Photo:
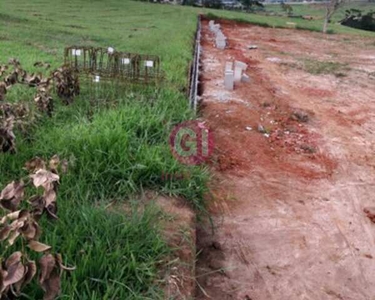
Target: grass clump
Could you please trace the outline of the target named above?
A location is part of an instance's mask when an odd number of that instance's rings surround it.
[[[149,209],[140,214],[135,210],[130,213],[108,210],[104,208],[84,205],[75,205],[72,210],[72,204],[66,201],[60,201],[60,220],[54,225],[45,224],[44,228],[53,231],[48,233],[46,242],[57,245],[57,251],[64,254],[63,258],[67,262],[75,262],[77,269],[63,277],[61,298],[74,299],[100,300],[105,299],[162,299],[162,291],[155,283],[158,279],[158,266],[170,251],[161,237],[157,226],[158,220],[158,211]],[[23,292],[31,299],[42,299],[41,291],[35,286],[31,286]]]
[[[342,77],[346,76],[346,72],[350,70],[347,64],[340,63],[338,62],[328,61],[306,60],[304,63],[304,69],[309,73],[314,75],[331,74],[335,75],[337,77]]]

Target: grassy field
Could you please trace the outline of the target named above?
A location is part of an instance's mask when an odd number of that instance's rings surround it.
[[[293,9],[293,14],[297,16],[309,15],[317,18],[313,20],[307,20],[300,18],[288,17],[282,10],[280,5],[265,5],[265,12],[260,12],[256,14],[252,13],[244,13],[219,10],[212,10],[208,12],[212,16],[223,17],[234,20],[256,24],[263,26],[284,28],[288,27],[287,22],[291,22],[296,23],[296,28],[320,32],[322,31],[323,23],[323,19],[325,12],[324,6],[320,5],[292,5]],[[348,4],[340,8],[333,17],[330,25],[329,23],[329,33],[336,33],[353,34],[375,38],[375,33],[373,32],[358,30],[338,24],[338,21],[342,20],[345,15],[345,9],[358,8],[366,12],[366,11],[375,10],[375,3],[364,3],[362,4]],[[269,13],[274,13],[279,14],[276,16],[268,16]]]
[[[18,0],[2,0],[0,4],[0,61],[5,62],[12,57],[18,58],[27,70],[32,70],[34,61],[48,61],[55,67],[63,64],[63,47],[71,45],[113,46],[117,50],[160,55],[166,75],[165,84],[156,88],[127,87],[115,92],[109,87],[93,91],[83,86],[83,92],[71,106],[65,106],[57,103],[54,115],[50,118],[42,118],[28,137],[17,134],[18,153],[14,155],[0,154],[0,189],[8,182],[26,174],[22,167],[25,162],[35,156],[48,158],[55,154],[70,161],[70,170],[62,179],[58,197],[60,219],[52,223],[44,221],[42,241],[51,244],[56,251],[62,253],[67,264],[77,266],[77,270],[64,278],[61,299],[163,299],[158,271],[168,258],[169,251],[160,234],[159,219],[161,214],[154,208],[146,209],[143,214],[108,210],[104,207],[110,202],[131,203],[142,190],[149,189],[186,198],[196,210],[204,211],[203,196],[206,191],[207,172],[204,168],[182,166],[171,156],[167,142],[169,133],[175,124],[196,117],[189,109],[185,95],[188,65],[192,55],[192,42],[198,13],[213,13],[217,16],[242,20],[264,25],[282,27],[290,20],[284,17],[272,17],[250,14],[153,4],[123,0],[94,1],[84,0],[40,0],[36,1]],[[9,92],[7,101],[32,101],[34,90],[21,88]],[[320,30],[322,21],[295,20],[300,28]],[[330,28],[337,32],[341,32],[374,36],[373,34],[332,24]],[[41,299],[40,290],[32,285],[26,292],[30,299]],[[171,177],[166,181],[161,174],[171,174],[190,173],[189,179]],[[1,249],[3,254],[12,250]]]
[[[207,174],[204,169],[181,165],[171,155],[167,141],[173,126],[184,120],[194,118],[184,93],[187,83],[188,64],[192,56],[192,40],[196,27],[196,16],[191,9],[187,15],[183,8],[117,0],[107,1],[24,1],[0,1],[0,61],[5,62],[12,57],[18,58],[27,70],[33,70],[33,63],[40,60],[50,62],[55,68],[63,63],[63,50],[65,46],[78,45],[111,46],[118,50],[160,55],[167,80],[161,87],[139,88],[126,87],[115,93],[111,87],[102,87],[90,91],[85,85],[81,94],[71,106],[65,106],[56,101],[56,109],[52,118],[42,118],[28,138],[17,133],[17,155],[0,154],[0,188],[10,181],[25,175],[23,164],[34,156],[49,158],[55,153],[71,162],[71,169],[62,179],[58,197],[60,219],[54,223],[44,222],[42,241],[50,243],[56,251],[62,253],[66,263],[78,267],[63,282],[63,291],[61,299],[162,299],[157,267],[168,257],[168,249],[160,237],[158,222],[160,215],[155,209],[146,210],[142,215],[107,211],[104,206],[113,201],[129,203],[143,190],[150,189],[173,195],[184,196],[196,210],[203,210],[203,196]],[[33,101],[34,90],[26,87],[12,90],[8,93],[7,101]],[[25,292],[33,299],[41,299],[40,290],[33,286]],[[175,174],[190,173],[189,178],[162,178],[164,174]]]
[[[293,13],[296,15],[308,15],[316,17],[320,17],[324,16],[325,10],[324,5],[320,4],[301,5],[295,4],[297,5],[292,5],[293,9]],[[375,10],[375,3],[360,2],[362,3],[347,3],[339,8],[337,12],[333,15],[332,21],[335,22],[342,20],[345,16],[345,11],[352,8],[359,9],[365,12],[372,10]],[[266,11],[270,12],[274,12],[283,13],[280,5],[266,5]]]

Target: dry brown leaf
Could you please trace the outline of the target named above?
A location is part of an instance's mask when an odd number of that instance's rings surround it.
[[[16,67],[20,66],[20,63],[18,59],[14,58],[10,58],[8,61],[9,66],[10,65],[14,65]]]
[[[0,241],[3,241],[7,239],[12,230],[10,226],[8,225],[4,226],[0,231]]]
[[[13,285],[14,289],[14,291],[12,290],[16,297],[22,296],[21,295],[21,291],[26,285],[30,283],[33,278],[35,277],[37,270],[37,269],[36,265],[34,261],[28,261],[26,265],[25,266],[25,273],[22,279]]]
[[[45,244],[32,240],[30,242],[29,240],[28,247],[31,249],[36,252],[43,252],[47,251],[51,249],[51,246]]]
[[[27,72],[23,70],[19,70],[18,73],[22,79],[21,78],[21,82],[29,85],[29,87],[38,87],[42,81],[42,76],[43,75],[39,74],[40,75],[32,73],[31,75],[27,74]]]
[[[42,287],[45,292],[45,294],[43,298],[43,300],[53,300],[59,295],[61,287],[61,283],[60,274],[58,270],[54,269],[51,273],[48,279],[47,279],[43,282]]]
[[[16,138],[13,131],[14,128],[15,118],[12,116],[4,120],[0,120],[0,131],[0,151],[5,153],[9,152],[13,154],[16,152],[15,142],[15,138]]]
[[[26,162],[25,166],[26,170],[27,170],[31,173],[35,173],[37,171],[41,169],[46,169],[46,166],[45,161],[38,157],[36,157],[30,160],[31,161]]]
[[[0,101],[4,101],[7,93],[7,86],[4,82],[0,82]]]
[[[5,262],[5,266],[7,273],[2,282],[3,288],[5,288],[21,280],[22,280],[23,277],[25,273],[25,267],[22,265],[21,260],[22,254],[19,250],[18,252],[14,252]]]
[[[6,287],[18,282],[22,279],[25,273],[25,268],[22,264],[21,262],[18,262],[8,268],[7,269],[8,274],[7,275],[4,279],[3,284],[4,287]]]
[[[22,253],[21,251],[17,251],[17,252],[12,253],[8,258],[5,263],[6,270],[7,269],[8,269],[10,265],[14,264],[20,261],[22,257]]]
[[[14,181],[13,181],[5,187],[2,191],[0,195],[0,200],[10,200],[15,197],[21,192],[23,192],[24,185],[23,181],[18,182]]]
[[[45,292],[43,300],[53,300],[60,292],[60,273],[57,267],[56,262],[56,258],[51,254],[46,254],[41,258],[39,263],[40,265],[40,274],[39,281],[41,286]]]
[[[25,185],[24,185],[23,181],[17,182],[13,181],[12,183],[8,184],[5,188],[1,193],[0,198],[0,202],[2,206],[6,209],[13,211],[15,211],[18,207],[24,196],[24,189]]]
[[[65,158],[63,161],[62,159],[61,165],[61,169],[62,173],[65,173],[63,174],[67,173],[68,169],[68,162]]]
[[[37,61],[39,62],[35,62],[34,65],[36,67],[42,67],[47,69],[50,68],[50,64],[48,63]]]
[[[29,221],[25,223],[25,224],[20,230],[21,234],[28,240],[38,240],[40,235],[40,229],[38,223],[33,220],[29,220]]]
[[[31,238],[31,236],[34,238],[38,238],[40,232],[37,223],[32,219],[29,211],[25,210],[21,210],[16,212],[12,214],[9,214],[2,219],[6,222],[11,219],[17,217],[17,219],[14,219],[10,225],[6,224],[0,231],[0,241],[8,239],[8,244],[13,245],[17,238],[22,234],[26,237]]]
[[[34,100],[37,106],[40,111],[45,112],[51,117],[54,106],[53,103],[53,99],[50,95],[50,92],[48,87],[42,86],[38,86],[36,96],[35,94]]]
[[[24,227],[24,224],[25,222],[21,220],[17,219],[18,220],[14,220],[10,225],[12,231],[13,231],[20,229],[23,225]]]
[[[27,271],[25,275],[25,279],[24,284],[25,285],[31,282],[31,280],[35,277],[37,270],[36,264],[35,261],[29,261],[27,264]]]
[[[52,203],[46,207],[47,215],[50,218],[58,220],[56,219],[58,219],[57,212],[57,205],[56,203]]]
[[[19,218],[19,213],[20,215],[21,210],[17,210],[19,211],[12,212],[8,214],[1,219],[0,224],[4,224],[8,221],[12,221]]]
[[[50,186],[48,190],[45,191],[44,196],[45,202],[45,206],[47,207],[51,204],[55,202],[56,202],[57,195],[55,191],[53,186]]]
[[[49,166],[52,172],[57,173],[57,169],[60,164],[60,159],[58,155],[54,155],[49,162]]]
[[[46,254],[40,259],[39,263],[40,267],[40,275],[39,280],[40,284],[43,284],[45,280],[47,280],[49,277],[52,271],[55,267],[56,265],[56,261],[53,255],[51,254]]]
[[[70,68],[64,66],[64,67],[60,68],[53,73],[54,78],[56,86],[56,90],[58,95],[66,105],[70,104],[76,96],[80,94],[80,88],[79,79],[76,73]]]
[[[2,269],[1,264],[0,267],[0,296],[2,296],[2,293],[7,290],[7,286],[6,288],[3,283],[4,282],[4,278],[6,277],[8,273],[7,271]]]
[[[58,175],[44,169],[40,169],[34,174],[29,176],[32,178],[34,186],[37,187],[39,187],[53,182],[57,182],[59,180],[59,176]]]
[[[17,229],[17,231],[12,231],[12,232],[9,237],[8,240],[9,245],[12,246],[16,240],[20,235],[20,233]]]
[[[36,219],[40,217],[45,210],[50,217],[57,218],[56,213],[57,209],[56,194],[59,178],[57,172],[60,162],[58,156],[54,156],[49,162],[50,170],[45,169],[45,164],[43,160],[37,158],[28,162],[24,167],[35,174],[29,175],[35,188],[43,187],[44,191],[43,196],[36,195],[28,199],[28,203],[32,206],[32,210],[21,210],[10,213],[1,218],[0,225],[0,241],[6,240],[12,246],[21,234],[28,242],[28,247],[35,252],[46,252],[40,260],[40,275],[39,279],[40,285],[45,292],[44,300],[53,300],[60,292],[60,275],[63,270],[72,271],[76,268],[63,266],[62,257],[58,254],[54,256],[48,253],[52,247],[37,241],[40,235],[40,229]],[[12,298],[20,296],[23,287],[29,283],[38,271],[35,262],[30,261],[24,264],[21,260],[22,255],[21,252],[14,252],[2,266],[0,263],[0,300],[3,296]],[[18,199],[22,200],[24,196],[24,183],[22,182],[13,182],[7,185],[0,194],[0,201],[5,201],[9,202]]]
[[[7,86],[15,85],[18,81],[18,73],[19,72],[15,71],[9,75],[6,77],[5,77],[4,81]]]
[[[0,76],[1,78],[8,69],[9,69],[8,65],[0,65]]]
[[[32,197],[28,200],[28,201],[31,205],[33,208],[32,213],[34,217],[34,219],[38,220],[40,218],[44,211],[45,207],[45,202],[44,197],[37,195]]]

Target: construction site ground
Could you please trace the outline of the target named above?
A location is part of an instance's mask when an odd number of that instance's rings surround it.
[[[202,26],[203,65],[202,76],[202,98],[201,117],[211,129],[214,135],[215,151],[210,163],[213,174],[210,186],[213,196],[209,203],[214,225],[204,224],[198,230],[197,299],[288,300],[375,300],[375,225],[372,221],[375,203],[375,40],[349,35],[330,35],[300,30],[267,28],[228,21],[217,21],[228,38],[228,47],[224,50],[215,49],[213,36],[208,27],[208,20],[204,20]],[[223,82],[225,62],[235,60],[246,62],[250,82],[236,83],[233,91],[225,90]]]

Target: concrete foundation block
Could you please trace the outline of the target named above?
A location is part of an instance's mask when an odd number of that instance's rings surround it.
[[[233,62],[226,62],[225,68],[225,72],[230,71],[234,72],[233,71]]]
[[[226,90],[233,90],[234,88],[234,75],[233,71],[226,71],[225,74],[224,81],[224,85]]]
[[[221,50],[223,50],[227,47],[226,46],[225,40],[224,42],[220,42],[216,43],[216,47]]]
[[[222,37],[217,37],[216,40],[216,47],[220,49],[225,49],[226,45],[226,39],[220,38]]]
[[[244,72],[247,68],[247,64],[243,62],[239,61],[235,61],[235,67],[237,68],[241,68]]]
[[[240,61],[235,61],[234,66],[234,78],[235,82],[240,82],[242,80],[242,76],[243,72],[247,69],[247,64]]]
[[[246,74],[242,74],[241,81],[247,83],[245,82],[250,82],[250,77]]]
[[[236,82],[240,82],[242,78],[242,72],[243,72],[242,68],[236,67],[235,66],[234,73],[234,81]]]
[[[213,25],[211,28],[210,26],[210,30],[216,34],[221,31],[220,28],[220,24],[217,24]]]
[[[223,31],[218,31],[216,35],[216,38],[225,39],[227,39],[225,35],[221,32]]]

